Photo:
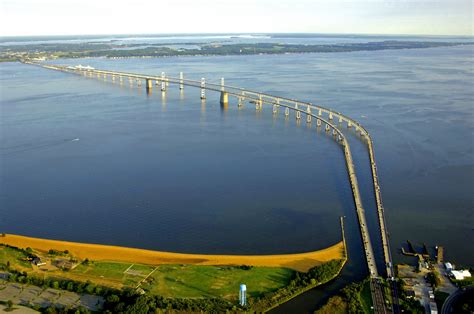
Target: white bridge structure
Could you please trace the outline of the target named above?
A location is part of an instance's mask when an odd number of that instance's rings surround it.
[[[281,112],[288,118],[291,112],[297,120],[305,119],[308,124],[316,121],[316,128],[322,128],[340,144],[343,150],[359,223],[367,265],[371,279],[371,284],[375,313],[385,313],[389,312],[384,301],[383,288],[380,284],[380,277],[377,269],[371,241],[366,221],[366,217],[360,194],[355,168],[349,143],[341,129],[342,127],[353,128],[367,145],[371,167],[374,191],[384,257],[384,262],[387,278],[392,281],[391,290],[393,304],[391,311],[398,313],[398,298],[392,259],[378,175],[372,139],[368,131],[357,121],[341,113],[322,106],[298,100],[286,98],[224,84],[224,78],[217,84],[207,82],[204,77],[199,80],[185,79],[182,71],[178,77],[167,76],[164,71],[159,75],[152,75],[103,70],[85,66],[75,67],[36,63],[25,61],[25,63],[36,65],[49,69],[81,75],[85,77],[102,79],[114,82],[119,81],[122,85],[127,79],[130,85],[136,84],[140,87],[143,83],[147,91],[151,92],[155,84],[164,94],[171,84],[177,85],[181,91],[186,86],[200,88],[200,98],[205,100],[207,91],[220,93],[220,105],[228,106],[230,96],[236,98],[238,107],[242,107],[245,101],[255,104],[255,110],[262,110],[263,105],[272,106],[272,111],[275,116]]]

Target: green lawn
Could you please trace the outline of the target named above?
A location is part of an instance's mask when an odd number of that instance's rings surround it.
[[[268,292],[274,291],[282,287],[287,285],[293,274],[292,270],[284,268],[254,267],[250,269],[246,270],[236,267],[203,266],[189,265],[161,265],[153,274],[146,285],[141,286],[146,290],[163,296],[174,297],[192,298],[209,297],[223,297],[229,299],[235,299],[238,297],[239,287],[241,283],[247,284],[247,292],[249,296],[256,297]]]
[[[365,313],[373,313],[373,311],[371,308],[373,305],[372,297],[370,287],[370,281],[366,280],[360,292],[360,301]]]
[[[30,262],[22,260],[22,259],[28,257],[24,253],[16,249],[11,248],[3,246],[0,246],[0,263],[6,265],[8,261],[9,262],[11,267],[31,268],[31,266]]]
[[[187,265],[160,265],[141,287],[153,294],[158,294],[166,297],[189,298],[221,297],[233,300],[238,298],[239,287],[241,283],[247,284],[247,296],[257,297],[276,290],[287,285],[293,276],[294,271],[286,268],[256,267],[249,268],[233,266],[209,266]],[[101,284],[110,284],[134,288],[148,275],[154,270],[155,266],[117,262],[108,262],[92,261],[86,264],[81,264],[69,272],[57,270],[51,272],[51,276],[62,276],[66,278],[78,278],[70,275],[80,275],[82,279]],[[20,251],[5,247],[0,247],[0,263],[6,264],[8,261],[12,267],[18,268],[18,266],[31,268],[30,262],[20,260],[26,256]]]

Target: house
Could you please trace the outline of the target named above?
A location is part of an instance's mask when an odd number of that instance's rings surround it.
[[[38,257],[35,257],[31,260],[32,264],[33,264],[37,266],[42,266],[47,264]]]
[[[457,280],[463,280],[463,279],[471,277],[471,273],[467,270],[451,270],[450,272],[450,276]]]

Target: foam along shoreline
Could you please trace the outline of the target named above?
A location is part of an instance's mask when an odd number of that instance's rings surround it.
[[[167,264],[217,265],[241,265],[275,267],[284,267],[303,272],[307,271],[313,267],[334,259],[344,259],[344,247],[343,240],[327,248],[310,252],[290,254],[264,255],[227,255],[193,254],[166,252],[124,247],[106,245],[81,243],[46,239],[29,237],[19,235],[7,234],[3,237],[0,237],[0,243],[25,249],[29,247],[37,250],[46,252],[51,249],[62,251],[67,250],[74,256],[81,259],[86,259],[100,261],[110,261],[125,262],[154,265]]]

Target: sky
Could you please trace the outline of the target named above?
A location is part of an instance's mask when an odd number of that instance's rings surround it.
[[[219,0],[45,0],[0,0],[0,36],[66,35],[97,34],[148,34],[171,33],[285,33],[291,32],[312,33],[329,33],[374,34],[473,35],[474,0]]]

